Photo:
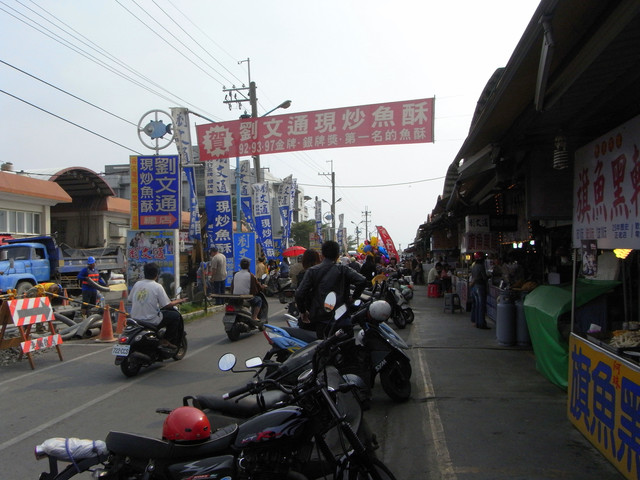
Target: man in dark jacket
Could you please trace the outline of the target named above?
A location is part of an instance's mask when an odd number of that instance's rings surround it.
[[[334,291],[337,298],[337,306],[344,304],[350,299],[350,285],[354,286],[353,298],[358,298],[365,288],[367,283],[364,277],[351,268],[336,263],[338,259],[340,250],[339,244],[334,241],[327,241],[322,244],[321,251],[323,258],[321,263],[310,268],[306,272],[296,291],[295,297],[297,306],[302,316],[303,322],[310,322],[315,325],[318,338],[325,338],[330,332],[330,325],[333,318],[333,312],[327,312],[324,308],[324,301],[328,293]]]

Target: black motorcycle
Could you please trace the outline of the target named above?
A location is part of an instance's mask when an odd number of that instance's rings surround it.
[[[223,322],[226,334],[231,341],[237,341],[240,337],[241,333],[246,333],[257,329],[261,330],[263,325],[268,323],[268,316],[269,306],[266,298],[262,292],[258,293],[262,300],[262,304],[258,316],[258,322],[252,320],[252,307],[249,302],[253,297],[253,295],[246,295],[230,294],[220,295],[226,300]]]
[[[151,438],[123,432],[110,432],[100,450],[86,452],[80,457],[73,458],[74,452],[63,448],[59,456],[51,452],[42,452],[41,457],[49,457],[50,472],[43,472],[40,480],[57,480],[68,479],[79,473],[90,470],[95,478],[125,478],[131,480],[155,479],[217,478],[266,480],[276,478],[306,480],[321,478],[395,480],[394,476],[387,467],[368,450],[349,422],[336,396],[354,389],[353,385],[339,382],[335,387],[329,387],[331,380],[325,367],[335,353],[335,347],[344,337],[340,332],[319,344],[314,355],[312,366],[301,375],[295,386],[289,387],[273,379],[257,379],[225,395],[229,399],[250,394],[260,395],[266,388],[276,388],[292,399],[291,403],[255,416],[239,425],[233,424],[216,431],[209,438],[189,443]],[[218,365],[223,369],[230,370],[235,364],[234,354],[225,354]],[[248,368],[261,366],[260,357],[247,362]],[[73,462],[59,472],[58,460]]]
[[[119,365],[123,374],[128,377],[133,377],[137,375],[142,367],[147,367],[156,362],[172,359],[177,361],[182,359],[186,354],[188,346],[186,335],[184,331],[180,342],[176,349],[162,346],[162,342],[166,332],[166,328],[158,328],[158,326],[146,321],[129,318],[123,331],[112,349],[112,354],[116,356],[115,365]]]

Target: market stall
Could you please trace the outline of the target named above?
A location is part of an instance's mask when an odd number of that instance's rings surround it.
[[[640,115],[577,151],[575,156],[574,179],[574,210],[573,227],[574,263],[582,276],[596,282],[619,279],[617,299],[606,310],[609,315],[598,323],[596,315],[591,316],[587,330],[575,313],[581,289],[580,282],[574,282],[571,327],[568,355],[568,397],[567,412],[570,422],[628,479],[640,477],[640,438],[638,426],[640,422],[640,384],[639,285],[640,256],[637,251],[640,246],[640,229],[638,195],[640,124]]]

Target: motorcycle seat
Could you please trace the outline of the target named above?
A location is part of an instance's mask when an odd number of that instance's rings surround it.
[[[153,329],[151,330],[157,331],[159,326],[156,324],[150,321],[139,319],[131,319],[133,320],[138,324],[146,328]]]
[[[290,396],[279,390],[267,390],[262,392],[262,396],[264,400],[264,404],[258,399],[258,395],[252,394],[238,400],[226,400],[218,395],[201,395],[192,397],[193,406],[202,410],[212,410],[223,414],[229,416],[240,418],[248,418],[280,405],[288,403]]]
[[[183,444],[172,441],[168,441],[130,433],[114,431],[109,432],[106,439],[106,446],[110,452],[135,458],[161,458],[165,460],[189,458],[203,458],[215,456],[229,448],[233,443],[237,434],[238,424],[231,424],[213,432],[209,440],[199,443],[187,443]]]
[[[301,340],[306,343],[310,343],[318,339],[315,331],[307,330],[301,328],[289,327],[279,327],[293,337]]]

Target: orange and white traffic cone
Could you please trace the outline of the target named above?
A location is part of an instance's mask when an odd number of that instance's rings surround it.
[[[103,315],[103,319],[100,334],[96,341],[101,342],[113,342],[117,340],[113,335],[113,328],[111,320],[110,310],[109,306],[105,306]]]
[[[69,303],[67,290],[66,287],[63,291],[62,306],[69,306]]]
[[[117,322],[116,333],[117,335],[121,334],[124,330],[126,323],[126,315],[125,311],[124,302],[122,299],[120,302]]]

